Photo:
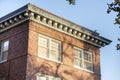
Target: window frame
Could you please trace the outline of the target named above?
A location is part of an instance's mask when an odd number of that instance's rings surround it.
[[[38,73],[36,75],[36,80],[38,79],[39,80],[41,78],[39,77],[48,78],[45,80],[51,80],[51,78],[57,78],[59,80],[64,80],[62,78],[58,77],[56,77],[44,74]]]
[[[41,56],[40,57],[38,52],[38,57],[43,58],[49,60],[51,60],[55,62],[61,63],[62,61],[62,46],[61,41],[58,40],[47,36],[45,35],[39,34],[38,37],[38,48],[40,46],[39,41],[39,39],[40,37],[48,39],[47,46],[48,44],[48,53],[47,51],[48,56],[47,57]],[[59,51],[58,49],[59,55],[58,53],[59,57],[58,58],[60,59],[57,60],[50,58],[51,51],[51,47],[52,43],[51,45],[52,41],[54,41],[58,43],[59,45]],[[39,49],[38,50],[39,52]]]
[[[8,56],[9,44],[9,40],[4,40],[0,42],[0,63],[6,62],[8,60]],[[5,42],[8,42],[7,48],[8,46],[7,50],[3,51],[2,48],[3,50],[4,46]],[[7,52],[7,58],[4,60],[2,60],[3,56],[3,53],[6,52]]]
[[[78,50],[82,52],[82,62],[81,60],[82,64],[81,62],[82,66],[82,67],[76,65],[75,62],[74,63],[74,67],[79,69],[84,70],[89,72],[94,73],[94,69],[93,64],[94,66],[93,61],[93,54],[90,52],[77,47],[72,48],[74,49],[73,52],[74,57],[74,61],[75,61],[76,57],[75,59],[75,50]],[[89,54],[90,56],[91,54],[91,63],[90,61],[92,69],[90,70],[85,68],[85,63],[83,62],[89,62],[84,59],[84,54],[85,52]]]

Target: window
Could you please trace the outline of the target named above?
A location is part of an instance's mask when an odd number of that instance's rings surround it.
[[[74,52],[74,62],[75,66],[83,67],[82,66],[82,56],[83,58],[82,53],[83,53],[82,50],[78,49],[75,49]]]
[[[81,49],[80,48],[76,48],[75,46],[74,51],[74,64],[75,66],[89,71],[93,71],[93,64],[92,57],[92,53],[89,52]]]
[[[42,74],[37,74],[36,78],[38,79],[36,80],[63,80],[60,78],[51,76]]]
[[[61,42],[57,40],[53,39],[43,35],[39,35],[38,46],[38,56],[41,57],[56,61],[61,61]]]
[[[84,68],[88,70],[93,71],[93,67],[92,58],[92,54],[90,52],[84,51]]]
[[[2,62],[7,61],[8,55],[9,42],[8,40],[1,42],[0,49],[0,62]]]

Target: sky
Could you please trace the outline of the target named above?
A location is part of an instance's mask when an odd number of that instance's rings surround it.
[[[107,9],[107,3],[110,3],[114,1],[112,0],[76,0],[76,4],[74,5],[69,5],[67,1],[65,0],[0,0],[0,18],[5,15],[25,5],[29,3],[31,3],[41,8],[50,12],[66,19],[75,23],[83,26],[94,31],[96,30],[100,35],[113,41],[111,44],[101,48],[100,50],[101,64],[101,76],[102,80],[120,80],[120,51],[117,51],[115,46],[116,46],[117,43],[120,43],[120,42],[116,41],[118,40],[116,39],[120,37],[120,32],[119,25],[114,25],[114,19],[116,15],[116,13],[112,12],[109,14],[108,15],[106,11]]]

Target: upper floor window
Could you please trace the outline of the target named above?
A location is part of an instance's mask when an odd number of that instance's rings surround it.
[[[9,42],[7,39],[6,41],[2,41],[0,45],[0,62],[2,62],[7,61],[8,55]]]
[[[37,80],[63,80],[60,78],[56,77],[43,74],[37,74],[36,79]]]
[[[51,38],[43,35],[39,35],[38,46],[38,56],[45,58],[46,58],[56,61],[61,61],[61,42],[57,40]]]
[[[74,64],[75,66],[89,71],[93,71],[93,62],[92,57],[93,59],[92,55],[93,54],[89,52],[81,49],[80,48],[76,48],[75,46],[74,51]]]

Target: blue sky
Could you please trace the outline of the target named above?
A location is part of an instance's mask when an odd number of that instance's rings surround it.
[[[102,80],[120,80],[120,51],[117,51],[115,46],[116,46],[117,43],[120,43],[120,42],[117,41],[117,38],[120,37],[120,30],[118,27],[118,25],[114,25],[114,19],[116,15],[116,13],[112,12],[111,14],[107,14],[106,12],[107,8],[107,3],[110,3],[114,0],[87,0],[89,1],[83,0],[76,0],[76,5],[69,5],[66,0],[0,0],[0,17],[1,17],[23,6],[29,3],[31,3],[37,5],[37,6],[55,14],[68,20],[72,21],[76,23],[92,30],[97,30],[98,33],[100,33],[100,35],[109,39],[113,41],[111,44],[105,47],[101,48],[101,70]]]

